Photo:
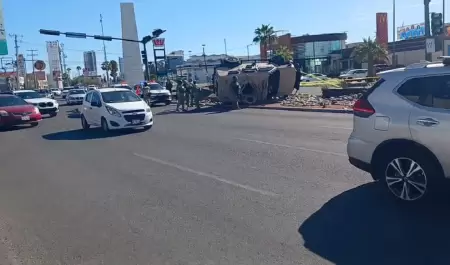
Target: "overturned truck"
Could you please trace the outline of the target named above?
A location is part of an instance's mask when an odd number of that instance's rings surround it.
[[[256,63],[242,63],[232,68],[224,67],[220,67],[216,68],[215,84],[218,98],[222,103],[230,103],[234,97],[233,94],[234,93],[230,85],[232,81],[233,76],[237,76],[239,82],[242,87],[242,103],[253,104],[273,98],[286,96],[292,93],[295,79],[295,69],[292,67],[287,65],[277,66],[269,63],[261,62]]]

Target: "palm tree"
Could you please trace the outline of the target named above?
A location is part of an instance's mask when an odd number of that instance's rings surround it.
[[[389,61],[388,52],[385,47],[376,42],[376,40],[370,38],[363,39],[363,43],[357,46],[354,52],[356,61],[362,62],[368,62],[368,72],[369,76],[375,76],[374,67],[374,63],[378,61]]]
[[[109,63],[110,69],[110,75],[113,79],[115,83],[118,73],[118,64],[115,60],[111,60]]]
[[[77,66],[76,69],[78,73],[78,76],[81,76],[81,73],[80,72],[82,68],[80,67],[82,66]]]
[[[267,58],[267,54],[268,46],[270,47],[272,42],[275,38],[275,32],[273,27],[269,24],[262,24],[261,27],[256,28],[254,32],[255,36],[253,39],[253,43],[257,44],[261,44],[263,45],[265,54],[261,55],[266,58]]]
[[[281,46],[276,50],[275,55],[280,56],[286,62],[287,62],[293,59],[293,53],[288,47],[284,46]]]

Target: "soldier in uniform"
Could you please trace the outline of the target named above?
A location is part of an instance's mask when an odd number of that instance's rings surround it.
[[[185,89],[185,100],[186,108],[189,109],[190,104],[191,90],[191,86],[189,81],[184,80],[183,84]]]
[[[193,100],[192,104],[193,106],[195,102],[195,105],[196,109],[200,109],[200,102],[199,104],[200,98],[200,91],[196,84],[196,83],[195,79],[192,84],[193,90],[192,88],[193,94],[194,100]]]
[[[142,93],[144,101],[150,106],[151,105],[150,92],[150,88],[147,83],[145,83],[142,88]]]
[[[182,107],[182,111],[185,111],[185,89],[181,80],[178,80],[177,83],[177,104],[176,111],[179,111],[180,104]]]
[[[231,89],[234,93],[235,98],[233,100],[233,107],[236,109],[240,109],[239,103],[241,96],[241,86],[238,81],[238,77],[237,76],[233,76],[232,79],[232,81],[230,85]]]

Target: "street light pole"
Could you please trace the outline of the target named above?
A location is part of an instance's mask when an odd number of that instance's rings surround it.
[[[208,74],[208,71],[206,61],[205,46],[205,44],[202,44],[203,52],[204,63],[206,74]]]
[[[424,7],[425,25],[425,33],[426,39],[429,38],[431,36],[430,31],[430,17],[429,8],[430,0],[424,0]],[[430,61],[432,60],[431,55],[432,54],[427,52],[427,47],[425,47],[425,59],[426,61]],[[426,44],[426,40],[425,39],[425,42]]]
[[[249,46],[251,46],[251,44],[248,44],[247,47],[247,59],[250,60]]]
[[[395,0],[393,0],[393,27],[392,32],[393,36],[392,49],[392,63],[395,67],[397,63],[396,56],[396,24],[395,20],[396,14],[396,5]]]
[[[106,49],[105,40],[103,40],[103,48],[104,58],[104,62],[108,62],[107,60],[107,56]],[[103,23],[102,14],[100,14],[100,20],[102,36],[104,36],[104,30]],[[108,68],[106,72],[107,85],[109,86],[110,81],[109,77]]]

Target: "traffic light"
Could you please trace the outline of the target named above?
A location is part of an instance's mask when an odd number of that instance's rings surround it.
[[[431,13],[431,31],[433,36],[437,36],[443,34],[444,30],[443,29],[443,17],[442,13],[433,13],[435,12]]]
[[[148,59],[147,60],[147,55],[146,51],[141,51],[142,60],[144,65],[147,65]]]
[[[153,38],[157,38],[162,34],[167,31],[165,30],[159,29],[155,29],[152,33]]]

